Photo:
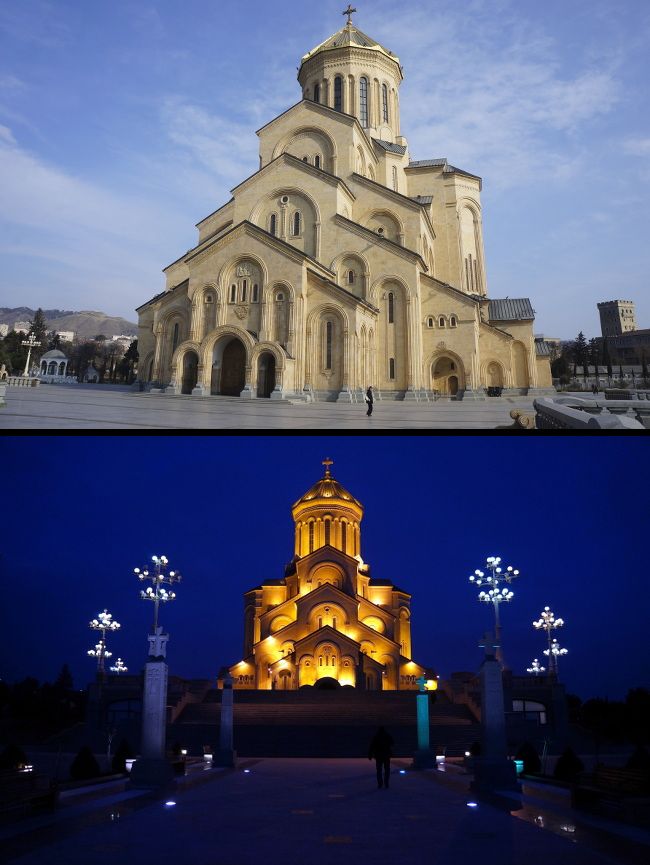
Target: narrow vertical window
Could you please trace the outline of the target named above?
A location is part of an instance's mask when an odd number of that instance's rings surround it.
[[[176,349],[179,339],[179,324],[177,321],[174,325],[172,345],[172,352]]]
[[[245,278],[242,283],[242,285],[241,298],[242,302],[246,302],[247,294],[247,281]]]
[[[388,296],[388,323],[394,323],[394,295],[391,291]]]
[[[363,127],[368,127],[368,82],[367,78],[363,77],[360,80],[360,120]]]
[[[398,178],[397,167],[393,165],[392,171],[392,175],[393,189],[398,192]]]
[[[382,104],[383,118],[384,122],[389,122],[388,103],[388,89],[385,83],[382,86]]]
[[[253,286],[252,295],[252,302],[256,303],[259,299],[259,288],[257,283],[256,282]]]
[[[314,164],[316,168],[320,169],[321,167],[321,157],[318,153],[314,158]]]
[[[476,291],[478,292],[479,290],[479,285],[477,267],[477,261],[475,258],[474,263],[474,274]]]
[[[293,236],[299,236],[301,232],[301,215],[299,211],[296,211],[293,218]]]
[[[341,528],[342,551],[345,553],[346,551],[346,544],[347,524],[342,521]]]
[[[330,520],[326,520],[325,523],[325,544],[328,545],[330,544],[330,538],[331,524]]]
[[[393,380],[395,379],[395,359],[390,357],[389,362],[389,377],[392,381]]]
[[[349,270],[348,275],[348,284],[354,284],[355,280],[355,274],[354,270]]]
[[[317,84],[314,87],[314,96],[313,101],[319,103],[320,101],[320,86],[321,85]]]
[[[331,321],[326,322],[326,359],[325,368],[329,370],[332,368],[332,347],[333,325]]]
[[[313,521],[309,523],[309,548],[310,554],[314,549],[314,525]]]
[[[457,320],[455,316],[451,316],[450,321],[450,326],[452,327],[456,327],[457,325]]]
[[[444,328],[445,326],[445,321],[444,317],[440,316],[439,319],[439,326],[440,328]]]
[[[471,289],[473,293],[475,289],[474,280],[474,272],[473,265],[472,256],[473,255],[469,254],[469,269]]]
[[[336,76],[334,84],[334,109],[339,112],[342,111],[342,79],[340,76]]]
[[[469,292],[470,288],[469,274],[468,265],[468,261],[466,257],[465,262],[465,270],[467,289]]]
[[[277,219],[276,214],[272,213],[270,219],[270,233],[275,236],[277,233]]]

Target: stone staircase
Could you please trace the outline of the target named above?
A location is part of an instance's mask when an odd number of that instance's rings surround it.
[[[379,725],[385,725],[395,740],[394,755],[405,757],[412,755],[417,747],[415,692],[364,692],[346,688],[334,691],[307,690],[286,692],[278,691],[234,691],[234,727],[235,749],[240,756],[295,757],[357,757],[366,755],[369,741]],[[438,691],[435,703],[430,704],[430,743],[437,753],[461,757],[479,737],[479,727],[465,706],[452,704],[444,693]],[[186,705],[168,731],[168,743],[178,742],[195,752],[205,745],[215,745],[219,739],[220,701],[222,691],[210,690],[202,702]]]

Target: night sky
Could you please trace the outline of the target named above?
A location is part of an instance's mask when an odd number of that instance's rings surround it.
[[[29,675],[52,682],[66,661],[79,689],[94,677],[94,662],[85,652],[97,642],[87,623],[106,606],[123,627],[108,639],[109,649],[136,673],[144,664],[153,606],[139,599],[140,586],[132,569],[163,553],[183,576],[175,601],[161,608],[161,622],[169,633],[169,673],[189,678],[214,678],[220,667],[242,659],[243,593],[267,578],[280,578],[293,553],[292,505],[323,473],[322,459],[333,458],[332,474],[365,506],[361,551],[375,578],[389,579],[412,594],[413,658],[446,676],[453,671],[478,669],[482,654],[477,641],[493,621],[492,607],[479,603],[467,577],[492,554],[520,570],[512,603],[501,608],[505,659],[520,674],[545,647],[545,635],[531,625],[546,604],[567,623],[556,635],[570,653],[560,660],[560,679],[578,696],[622,698],[630,687],[650,686],[647,641],[650,582],[648,575],[648,448],[644,438],[531,437],[513,437],[108,437],[3,438],[4,510],[0,564],[3,588],[0,655],[0,676],[11,683]]]

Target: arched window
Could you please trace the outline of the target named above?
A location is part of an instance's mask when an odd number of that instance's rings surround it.
[[[293,230],[292,232],[294,236],[299,236],[301,232],[301,215],[300,211],[295,211],[293,219]]]
[[[232,303],[236,302],[236,292],[237,288],[235,283],[231,285],[230,294],[230,302]]]
[[[444,317],[440,316],[439,319],[439,327],[444,328],[445,326],[445,321]]]
[[[320,86],[321,85],[317,84],[314,87],[314,96],[313,101],[319,103],[320,101]]]
[[[342,80],[341,76],[336,76],[334,83],[334,109],[339,112],[342,111]]]
[[[385,83],[382,86],[382,109],[384,123],[389,121],[388,104],[388,89]]]
[[[354,270],[349,270],[348,273],[348,284],[354,284],[355,280],[355,274]]]
[[[367,78],[363,77],[360,80],[360,119],[362,127],[368,127],[368,82]]]
[[[393,165],[392,172],[392,177],[393,189],[398,192],[398,178],[397,167]]]
[[[347,524],[344,520],[341,524],[341,533],[342,549],[345,554],[346,551],[347,529]]]
[[[333,326],[332,322],[329,320],[326,324],[326,356],[325,369],[332,369],[332,348]]]
[[[314,524],[312,520],[309,524],[309,548],[310,554],[314,549]]]
[[[247,294],[247,281],[245,278],[242,283],[241,296],[241,300],[242,302],[246,302]]]
[[[433,317],[429,317],[427,320],[427,327],[432,328],[434,327],[434,321]]]
[[[307,156],[303,156],[302,161],[306,163],[309,163],[309,157]]]
[[[331,525],[331,521],[327,518],[325,521],[325,544],[328,545],[330,544]]]
[[[259,288],[257,283],[256,282],[253,286],[252,295],[252,302],[257,303],[259,300]]]
[[[277,233],[277,217],[275,213],[271,213],[270,220],[269,229],[270,233],[275,236]]]
[[[457,321],[456,317],[452,315],[450,318],[450,325],[452,328],[457,327]]]
[[[320,169],[321,167],[321,156],[317,153],[314,158],[314,164],[316,168]]]
[[[391,291],[388,295],[388,323],[394,323],[394,295]]]
[[[395,378],[395,359],[390,357],[389,362],[389,379],[394,380]]]
[[[173,333],[172,346],[172,352],[176,349],[179,339],[179,324],[177,321],[174,325]]]

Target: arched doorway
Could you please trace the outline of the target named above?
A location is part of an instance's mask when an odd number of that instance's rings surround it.
[[[331,677],[321,677],[315,683],[314,687],[318,689],[333,690],[338,689],[340,686],[339,682],[335,679]]]
[[[489,363],[487,370],[487,383],[489,387],[503,387],[503,379],[502,370],[500,364],[494,361]]]
[[[263,352],[260,356],[258,362],[257,389],[257,396],[261,398],[269,398],[275,386],[275,357],[269,352]]]
[[[456,395],[462,386],[462,370],[458,361],[451,357],[447,356],[443,356],[434,361],[432,369],[432,383],[433,389],[444,395]]]
[[[191,394],[197,383],[198,367],[198,355],[193,351],[187,351],[183,357],[183,368],[181,394]]]
[[[236,338],[232,338],[225,347],[223,351],[221,372],[220,393],[224,395],[239,396],[245,385],[245,375],[246,351],[242,342]]]
[[[529,383],[528,368],[527,363],[526,350],[524,346],[521,342],[515,342],[512,347],[513,375],[513,381],[514,387],[521,388],[529,388]]]

